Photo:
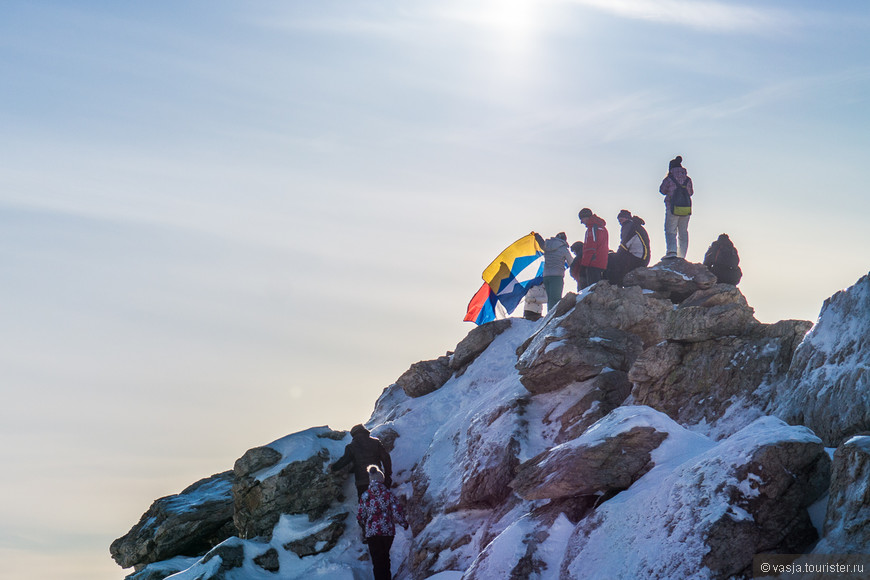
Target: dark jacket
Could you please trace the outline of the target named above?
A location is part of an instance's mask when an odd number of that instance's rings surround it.
[[[650,259],[650,242],[648,233],[644,227],[645,221],[641,218],[637,216],[633,216],[621,226],[619,251],[623,251],[627,252],[640,260],[641,265],[648,266]]]
[[[337,471],[352,464],[357,487],[367,487],[369,483],[367,469],[369,465],[376,465],[382,468],[388,486],[391,485],[392,466],[390,457],[380,440],[371,436],[369,431],[359,424],[350,431],[354,439],[346,446],[344,454],[338,461],[331,466],[331,471]]]
[[[719,283],[737,285],[742,277],[742,272],[739,266],[739,254],[730,239],[726,234],[721,234],[718,239],[711,244],[705,255],[703,263],[717,278]]]

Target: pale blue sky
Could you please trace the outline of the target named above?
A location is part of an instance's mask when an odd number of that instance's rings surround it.
[[[247,449],[314,425],[346,428],[367,418],[379,393],[416,360],[435,358],[454,346],[472,326],[461,321],[484,267],[506,245],[529,231],[583,237],[576,211],[587,205],[607,220],[615,238],[617,210],[625,207],[646,219],[656,258],[664,253],[662,204],[657,190],[670,158],[680,153],[697,189],[688,258],[698,261],[717,234],[728,231],[742,255],[744,293],[761,321],[816,317],[824,299],[866,274],[870,74],[870,11],[865,2],[636,0],[290,1],[275,2],[0,2],[0,316],[1,462],[0,561],[13,577],[89,580],[124,576],[108,557],[108,543],[128,530],[153,500],[226,468]]]

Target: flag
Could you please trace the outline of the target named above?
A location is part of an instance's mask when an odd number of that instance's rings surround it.
[[[544,266],[543,249],[535,232],[531,232],[506,248],[483,272],[482,276],[484,283],[471,300],[464,320],[473,322],[479,325],[506,316],[516,308],[530,288],[543,282],[543,270]]]

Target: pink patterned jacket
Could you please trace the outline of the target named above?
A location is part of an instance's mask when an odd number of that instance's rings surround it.
[[[357,517],[360,526],[363,530],[366,538],[374,536],[394,536],[396,523],[407,529],[408,524],[402,509],[395,496],[381,482],[371,481],[367,491],[362,494],[360,501]]]

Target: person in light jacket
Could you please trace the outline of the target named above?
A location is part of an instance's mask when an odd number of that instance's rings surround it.
[[[555,236],[546,240],[544,247],[544,262],[543,281],[547,296],[548,313],[553,309],[562,297],[565,270],[572,264],[573,257],[567,242],[567,236],[563,231]]]
[[[542,317],[544,304],[547,302],[547,296],[543,284],[539,284],[529,289],[524,298],[524,312],[523,317],[528,320],[537,321]]]

